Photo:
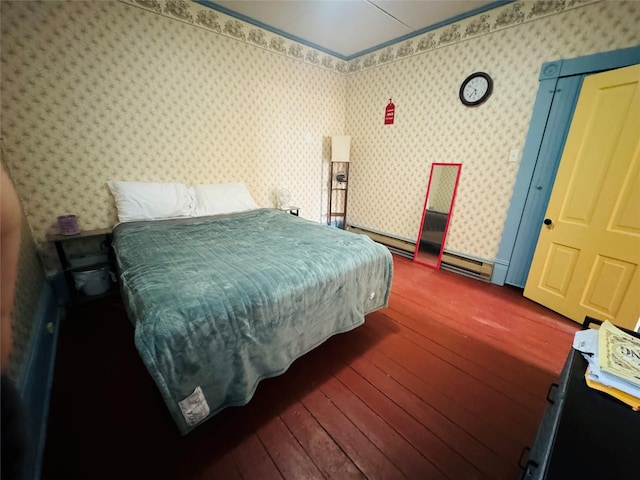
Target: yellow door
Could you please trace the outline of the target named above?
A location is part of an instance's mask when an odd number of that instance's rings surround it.
[[[569,318],[581,323],[586,315],[608,320],[619,326],[634,328],[640,315],[640,64],[585,77],[560,164],[524,291],[525,296]]]

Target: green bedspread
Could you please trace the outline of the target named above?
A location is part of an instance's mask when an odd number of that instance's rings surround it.
[[[114,230],[114,244],[122,293],[129,316],[135,327],[135,344],[143,361],[156,383],[181,433],[185,434],[226,407],[246,404],[252,397],[260,380],[283,373],[295,359],[319,345],[334,334],[350,330],[362,324],[366,314],[386,306],[390,292],[393,266],[389,250],[366,237],[312,222],[277,210],[262,209],[233,215],[119,224]]]

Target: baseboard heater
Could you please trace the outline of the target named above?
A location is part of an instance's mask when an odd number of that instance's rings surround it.
[[[490,281],[491,279],[493,268],[493,264],[482,260],[473,259],[445,251],[442,257],[441,264],[441,268],[459,273],[485,281]]]
[[[415,243],[377,232],[347,224],[346,229],[354,233],[363,234],[368,236],[373,240],[384,245],[393,253],[412,259],[415,251]]]
[[[461,255],[449,252],[445,250],[441,262],[441,268],[485,281],[490,281],[493,269],[493,264],[486,261],[469,258]],[[346,229],[355,233],[364,234],[368,236],[373,240],[386,246],[393,253],[412,259],[414,255],[415,247],[415,243],[385,234],[358,227],[351,225],[347,225]]]

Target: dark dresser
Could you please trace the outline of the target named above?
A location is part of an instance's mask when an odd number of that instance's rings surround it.
[[[636,480],[640,479],[640,412],[635,411],[629,406],[603,393],[592,389],[586,385],[584,376],[588,364],[580,352],[572,349],[560,375],[558,383],[552,385],[547,396],[548,405],[523,469],[522,479],[573,480]],[[601,322],[587,317],[583,327],[588,328],[591,323]],[[626,331],[640,338],[639,333]]]

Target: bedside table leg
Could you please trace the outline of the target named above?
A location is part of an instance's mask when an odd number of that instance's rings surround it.
[[[72,273],[67,269],[71,266],[67,258],[61,241],[55,241],[54,243],[63,272],[68,292],[69,298],[73,298],[75,294],[75,284],[74,279]]]

